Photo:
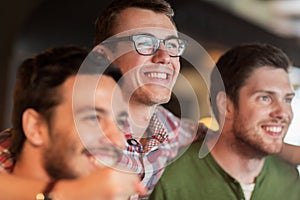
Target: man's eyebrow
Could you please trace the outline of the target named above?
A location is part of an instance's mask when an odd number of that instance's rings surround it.
[[[135,34],[133,35],[140,35],[138,34],[142,35],[146,35],[154,37],[158,39],[163,39],[156,36],[154,36],[156,35],[151,33],[147,33],[140,31],[142,32],[138,32]],[[176,32],[175,34],[170,34],[166,35],[165,39],[176,38],[180,37],[177,35],[176,36]]]
[[[267,90],[257,90],[253,93],[264,93],[271,94],[275,94],[275,92]]]
[[[276,93],[277,92],[266,90],[258,90],[254,92],[257,93],[266,93],[271,95],[275,95]],[[285,96],[295,96],[295,92],[293,92],[285,94]]]
[[[287,96],[293,96],[294,97],[296,95],[294,91],[293,93],[289,93],[285,95]]]
[[[90,107],[85,107],[77,109],[76,112],[77,113],[93,112],[102,113],[102,114],[106,114],[109,112],[105,109],[97,107],[89,106]]]

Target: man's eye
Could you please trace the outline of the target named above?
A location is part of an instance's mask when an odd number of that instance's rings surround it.
[[[179,45],[178,44],[176,41],[169,41],[167,44],[167,48],[170,49],[177,49]]]
[[[122,128],[128,125],[128,119],[126,115],[126,117],[124,116],[125,117],[121,116],[123,117],[119,117],[116,121],[118,125]]]
[[[91,116],[87,116],[83,119],[89,121],[96,122],[100,121],[100,117],[97,115],[89,115]]]
[[[151,48],[153,45],[154,44],[150,41],[142,41],[144,42],[139,42],[137,46],[141,48],[146,48],[144,47],[148,48]]]
[[[269,97],[267,96],[263,96],[260,98],[264,101],[268,101],[269,99]]]
[[[290,98],[286,98],[285,97],[284,102],[289,104],[292,103],[293,98],[292,98],[288,97]]]
[[[126,131],[129,127],[128,115],[126,114],[127,115],[122,115],[118,117],[117,116],[116,122],[118,126],[122,131]]]
[[[119,120],[121,119],[117,120],[117,124],[122,127],[124,127],[126,123],[126,121],[124,120]]]
[[[267,96],[262,96],[259,98],[263,101],[269,101],[271,99]]]
[[[143,37],[141,37],[135,40],[135,43],[137,47],[152,47],[153,45],[153,39],[149,37],[145,36]]]

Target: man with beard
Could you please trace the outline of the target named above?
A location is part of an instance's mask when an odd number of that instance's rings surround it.
[[[300,185],[299,176],[296,169],[277,157],[271,155],[277,154],[282,150],[283,140],[292,118],[291,101],[295,95],[289,79],[288,72],[290,65],[288,57],[278,48],[265,44],[245,44],[233,48],[224,54],[218,61],[211,75],[211,101],[216,117],[223,128],[218,132],[209,133],[210,138],[205,141],[196,141],[183,156],[166,168],[165,172],[151,195],[151,199],[160,200],[175,199],[203,199],[207,200],[224,199],[228,200],[239,199],[254,200],[271,199],[280,200],[284,199],[293,200],[300,199]],[[200,158],[199,149],[203,142],[210,151],[209,155]],[[224,91],[218,77],[220,73],[224,83]]]
[[[162,0],[116,0],[106,8],[96,23],[95,47],[94,51],[98,52],[105,51],[110,59],[118,66],[124,75],[123,80],[122,91],[123,95],[129,103],[129,114],[132,127],[132,131],[127,132],[126,137],[128,143],[124,155],[121,160],[125,167],[139,174],[142,179],[142,182],[150,192],[154,187],[163,172],[164,168],[177,154],[180,147],[189,143],[194,137],[197,127],[197,123],[189,123],[176,117],[169,111],[159,105],[167,102],[170,98],[172,87],[177,78],[180,68],[179,58],[184,52],[186,45],[185,41],[178,36],[177,29],[173,19],[174,12],[168,2]],[[0,179],[0,193],[1,191],[1,185],[5,183],[5,178]],[[141,198],[147,198],[147,194]]]
[[[114,74],[108,70],[102,75],[103,69],[108,62],[104,62],[104,57],[95,65],[87,59],[81,66],[81,64],[88,55],[87,50],[71,46],[50,49],[24,61],[18,69],[16,86],[14,92],[13,116],[12,120],[13,126],[12,130],[6,132],[6,137],[12,137],[9,150],[15,165],[11,169],[13,183],[5,187],[10,191],[16,187],[15,183],[22,184],[26,179],[31,187],[24,186],[12,197],[4,199],[35,199],[39,200],[72,199],[127,199],[134,193],[144,193],[144,188],[140,185],[138,175],[125,173],[112,168],[119,158],[121,151],[125,146],[125,138],[121,130],[127,119],[127,107],[121,97],[121,91],[112,77],[104,74]],[[33,189],[30,180],[36,183],[37,187]],[[121,101],[115,102],[112,95]],[[35,196],[31,195],[35,191]]]
[[[172,88],[178,76],[180,68],[179,58],[184,52],[186,45],[185,40],[179,37],[173,18],[174,13],[169,3],[163,0],[116,0],[109,6],[104,11],[97,21],[96,26],[95,46],[94,53],[105,52],[110,60],[119,68],[123,75],[122,93],[126,101],[129,102],[129,119],[132,130],[128,131],[125,136],[127,140],[127,145],[120,162],[127,169],[140,175],[143,185],[147,187],[148,191],[152,190],[163,172],[164,168],[177,154],[180,147],[190,143],[193,139],[198,127],[198,123],[180,120],[169,111],[159,105],[169,101],[171,94]],[[148,198],[149,192],[145,195],[139,197],[143,198]],[[0,193],[2,188],[1,185],[5,180],[0,181]],[[138,198],[136,194],[132,199]]]

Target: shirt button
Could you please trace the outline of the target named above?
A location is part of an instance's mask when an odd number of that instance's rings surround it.
[[[137,140],[133,139],[128,139],[127,142],[129,145],[134,146],[139,146],[139,142]]]

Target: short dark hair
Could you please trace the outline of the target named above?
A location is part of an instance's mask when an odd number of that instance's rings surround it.
[[[134,7],[138,8],[147,9],[157,13],[161,13],[166,15],[171,21],[175,26],[175,24],[173,20],[174,12],[169,3],[164,0],[115,0],[109,5],[97,19],[95,23],[95,36],[94,43],[95,47],[97,45],[106,39],[114,35],[113,30],[114,32],[114,27],[116,24],[115,20],[117,15],[122,11],[126,9],[127,8]]]
[[[11,152],[17,157],[20,153],[23,147],[24,142],[26,138],[22,126],[22,115],[26,109],[31,108],[35,110],[44,117],[45,120],[50,123],[53,109],[57,105],[61,102],[62,95],[59,88],[69,77],[78,73],[83,74],[103,74],[114,77],[116,81],[121,75],[121,73],[117,67],[109,66],[109,62],[102,53],[97,56],[97,61],[93,56],[89,56],[89,50],[85,48],[69,45],[49,49],[31,58],[25,60],[20,66],[17,72],[17,78],[14,91],[13,110],[12,116],[13,132],[12,141],[10,147]],[[84,62],[84,69],[80,68]],[[113,68],[113,74],[111,74],[111,68]]]
[[[269,44],[251,43],[253,44],[242,44],[232,48],[220,57],[213,70],[211,76],[211,86],[210,88],[211,102],[215,116],[218,118],[218,111],[216,105],[216,97],[219,92],[225,90],[226,94],[233,102],[234,106],[238,107],[239,103],[239,92],[240,88],[244,85],[246,81],[255,69],[260,68],[266,66],[283,69],[284,71],[288,72],[291,65],[291,63],[287,55],[280,49],[276,47]]]

